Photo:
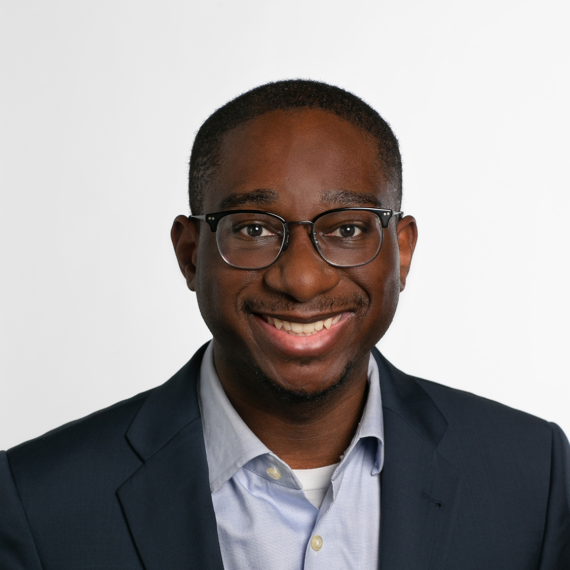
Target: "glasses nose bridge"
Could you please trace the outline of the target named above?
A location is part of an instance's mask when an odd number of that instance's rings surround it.
[[[309,236],[315,250],[319,253],[316,241],[315,242],[314,226],[314,222],[306,220],[307,221],[295,221],[283,222],[285,229],[285,238],[283,246],[282,251],[283,252],[288,248],[290,240],[290,231],[289,227],[293,225],[302,225],[310,227],[310,231]]]

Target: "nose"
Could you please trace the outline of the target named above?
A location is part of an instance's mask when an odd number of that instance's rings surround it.
[[[319,295],[331,290],[337,285],[340,279],[338,270],[330,265],[321,257],[314,247],[309,234],[311,228],[306,225],[291,226],[290,227],[289,245],[276,262],[265,271],[264,280],[267,286],[275,291],[288,296],[299,302],[308,302]]]

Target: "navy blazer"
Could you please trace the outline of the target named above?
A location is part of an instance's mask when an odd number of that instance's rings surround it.
[[[142,570],[219,570],[223,568],[208,478],[208,471],[196,387],[204,346],[173,378],[159,387],[60,428],[0,454],[0,570]],[[394,367],[374,349],[380,370],[386,441],[385,462],[382,473],[380,565],[381,570],[570,570],[570,446],[558,426],[474,395],[406,375]]]

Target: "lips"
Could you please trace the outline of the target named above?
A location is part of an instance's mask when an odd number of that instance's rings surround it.
[[[289,358],[320,358],[337,350],[343,343],[342,339],[350,329],[349,324],[352,320],[352,312],[347,311],[319,318],[319,316],[306,319],[304,323],[257,313],[252,322],[254,333],[260,346],[267,355],[274,351]]]
[[[266,315],[262,316],[269,324],[274,326],[278,330],[282,330],[290,335],[299,336],[308,336],[316,334],[324,329],[329,330],[331,329],[332,325],[337,323],[342,319],[342,313],[326,319],[308,323],[301,323],[290,321],[280,319]]]

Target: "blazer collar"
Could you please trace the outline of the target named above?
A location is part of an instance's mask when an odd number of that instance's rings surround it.
[[[209,343],[205,343],[194,355],[191,360],[174,375],[169,381],[152,391],[138,413],[126,434],[128,441],[144,462],[160,449],[183,428],[192,422],[201,419],[197,395],[197,385],[202,358]],[[372,353],[378,363],[380,379],[383,408],[391,410],[428,442],[437,447],[447,428],[447,421],[429,395],[410,377],[393,366],[377,349],[373,348]]]
[[[448,426],[447,421],[429,395],[413,378],[394,367],[380,352],[377,348],[373,348],[372,353],[376,359],[379,369],[383,408],[388,409],[396,414],[422,437],[434,447],[438,446]]]
[[[117,491],[118,496],[139,554],[146,570],[186,570],[191,567],[206,570],[224,570],[218,540],[216,520],[210,493],[208,470],[197,393],[197,383],[201,360],[206,347],[205,344],[184,367],[166,383],[151,392],[129,428],[126,437],[144,463]]]
[[[448,428],[448,423],[433,400],[415,379],[396,369],[374,348],[373,353],[378,362],[384,411],[385,461],[381,477],[381,515],[380,570],[390,570],[394,568],[413,568],[417,570],[434,570],[445,567],[445,561],[451,542],[460,493],[461,475],[437,450]]]
[[[164,446],[183,428],[192,422],[200,418],[200,413],[197,396],[197,385],[201,362],[208,343],[205,343],[194,355],[189,362],[178,371],[172,378],[156,389],[152,390],[127,431],[126,437],[133,448],[144,462]]]

